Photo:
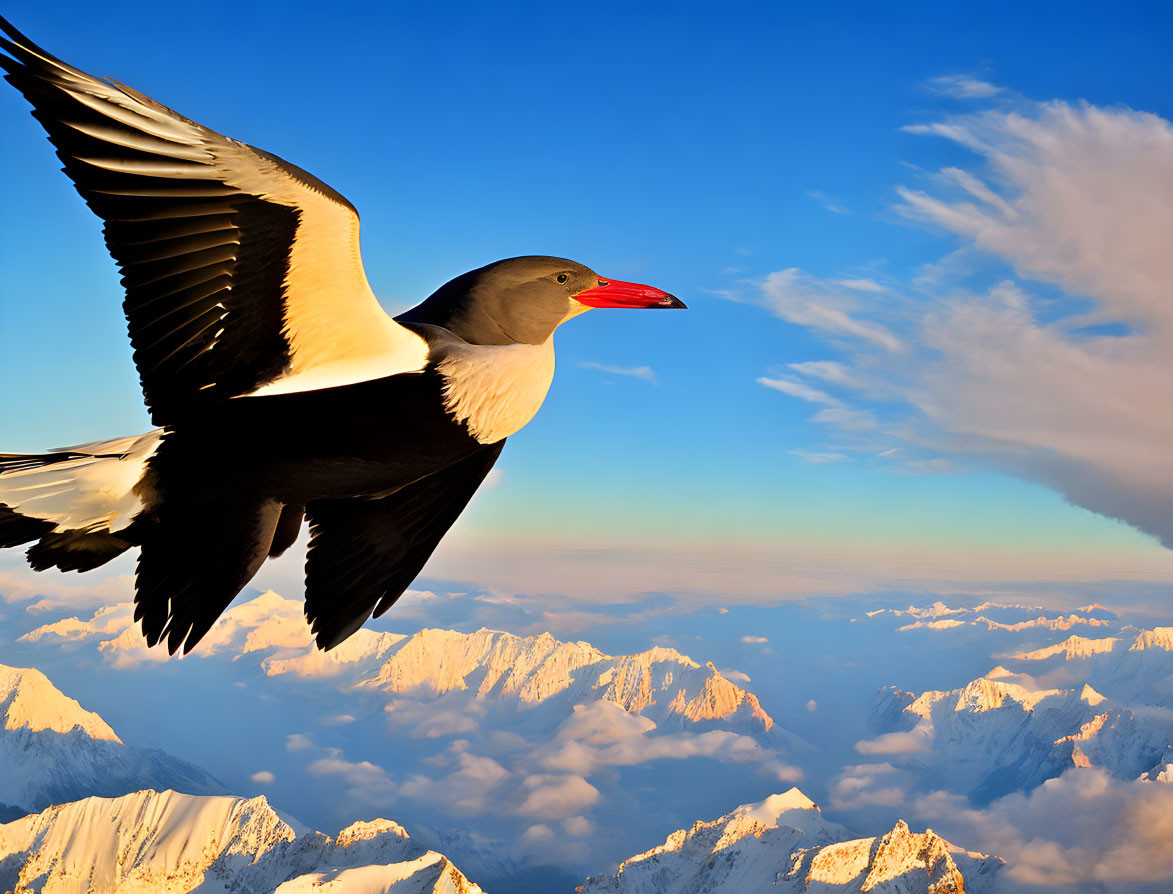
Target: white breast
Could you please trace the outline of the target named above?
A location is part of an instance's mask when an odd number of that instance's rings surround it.
[[[493,443],[514,434],[530,421],[542,404],[553,378],[555,360],[552,342],[548,341],[541,345],[477,346],[464,344],[449,353],[436,367],[444,379],[445,408],[460,422],[466,423],[473,436],[481,443]]]

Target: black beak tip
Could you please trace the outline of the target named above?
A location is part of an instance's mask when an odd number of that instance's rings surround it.
[[[687,309],[687,305],[674,295],[668,294],[655,306],[662,309]]]

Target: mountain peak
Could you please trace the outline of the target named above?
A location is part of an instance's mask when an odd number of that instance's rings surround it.
[[[0,665],[0,713],[3,717],[3,730],[27,729],[33,732],[49,730],[63,734],[79,727],[91,738],[121,743],[120,739],[98,714],[86,710],[75,700],[63,694],[38,669],[18,668]]]
[[[901,891],[908,890],[898,880],[909,875],[926,879],[926,887],[916,889],[935,892],[965,892],[966,879],[996,871],[1003,861],[980,854],[966,852],[952,845],[929,829],[922,833],[913,833],[902,818],[883,837],[858,839],[797,851],[788,877],[802,877],[805,887],[810,888],[812,883],[841,886],[860,891],[886,890]]]
[[[774,794],[759,802],[738,806],[729,816],[739,815],[749,817],[765,825],[777,825],[780,817],[786,812],[794,810],[812,810],[820,813],[820,807],[795,786],[783,793]]]
[[[338,847],[349,847],[357,842],[372,840],[384,835],[388,835],[406,840],[411,837],[403,826],[393,821],[381,818],[369,821],[356,821],[339,832],[335,842]]]

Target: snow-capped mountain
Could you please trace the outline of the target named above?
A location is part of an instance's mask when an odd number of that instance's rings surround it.
[[[1065,631],[1075,628],[1086,629],[1116,627],[1114,614],[1098,604],[1083,606],[1066,615],[1046,616],[1042,607],[988,602],[972,607],[950,607],[939,600],[927,606],[910,605],[905,609],[878,609],[866,612],[866,617],[911,619],[896,628],[900,632],[919,629],[946,630],[963,626],[983,627],[989,631],[1001,631],[1015,633],[1037,629]]]
[[[1023,679],[1000,667],[960,689],[924,692],[918,695],[893,688],[882,689],[870,717],[875,732],[905,734],[891,749],[891,762],[937,776],[951,789],[983,801],[1020,789],[1030,790],[1071,767],[1102,767],[1120,778],[1133,779],[1150,770],[1173,741],[1173,711],[1151,706],[1132,707],[1106,697],[1087,684],[1075,689],[1036,689],[1024,684]],[[869,745],[868,753],[884,753],[886,739],[882,737]]]
[[[981,891],[1002,864],[999,859],[961,851],[930,831],[914,834],[902,820],[883,837],[853,838],[844,827],[825,819],[816,805],[795,787],[755,804],[743,805],[714,821],[693,823],[693,827],[672,832],[662,845],[623,861],[615,875],[589,878],[579,890],[585,894],[751,894],[778,891],[872,891],[899,894]]]
[[[574,704],[604,699],[655,722],[661,731],[722,729],[782,744],[798,744],[798,740],[778,727],[754,695],[725,678],[711,662],[702,665],[675,650],[657,647],[634,655],[610,656],[586,642],[561,642],[548,633],[526,637],[487,628],[470,634],[428,628],[411,635],[362,629],[336,649],[324,654],[313,646],[301,603],[269,591],[227,610],[192,655],[202,658],[228,653],[259,656],[266,675],[333,679],[369,690],[422,701],[453,693],[467,693],[481,702],[525,708],[557,702],[559,712],[569,714]],[[72,617],[24,633],[21,641],[98,640],[98,649],[117,663],[159,657],[147,650],[133,622],[132,606],[125,604],[98,611],[90,621]]]
[[[700,730],[718,728],[765,739],[772,731],[778,739],[790,739],[789,734],[776,730],[774,721],[761,706],[756,696],[726,679],[711,662],[703,666],[675,650],[659,647],[630,656],[609,656],[585,642],[563,643],[549,634],[524,638],[506,632],[482,629],[470,635],[448,630],[424,629],[397,647],[377,673],[359,685],[407,697],[428,698],[456,691],[474,694],[477,700],[512,703],[523,709],[541,704],[558,704],[569,712],[573,705],[604,700],[651,720],[662,730],[683,729]]]
[[[77,701],[59,692],[41,671],[0,665],[0,768],[0,802],[28,813],[53,803],[76,800],[89,795],[115,796],[149,786],[175,789],[200,794],[220,794],[225,789],[202,769],[157,749],[145,749],[126,746],[100,716],[81,707]]]
[[[1032,676],[1065,681],[1086,681],[1106,695],[1129,703],[1173,707],[1173,627],[1157,627],[1150,629],[1122,628],[1112,636],[1089,637],[1073,635],[1061,642],[1014,653],[1004,660],[1014,669]]]
[[[414,842],[399,824],[386,820],[353,823],[334,838],[295,827],[272,808],[264,798],[209,797],[145,790],[115,798],[93,797],[49,809],[0,826],[0,890],[21,892],[46,891],[74,894],[89,892],[180,894],[198,889],[290,894],[324,890],[380,892],[399,894],[481,894],[481,888],[468,880],[447,858]]]

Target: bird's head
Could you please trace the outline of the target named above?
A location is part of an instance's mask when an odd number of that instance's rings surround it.
[[[443,326],[470,343],[478,344],[545,343],[560,324],[594,307],[660,309],[685,308],[684,303],[672,295],[650,286],[604,278],[583,265],[566,259],[543,256],[526,256],[499,261],[461,275],[443,286],[417,307],[396,318],[402,322],[426,323]]]

